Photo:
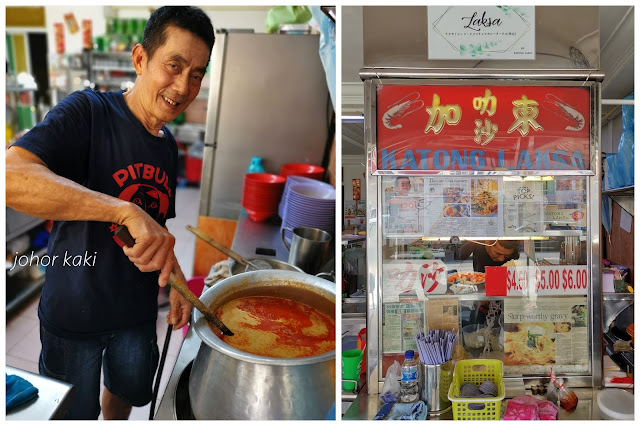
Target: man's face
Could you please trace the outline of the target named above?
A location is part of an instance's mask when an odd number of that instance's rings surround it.
[[[209,58],[209,50],[205,42],[189,31],[170,25],[165,28],[166,42],[156,50],[150,60],[146,54],[136,84],[140,84],[141,102],[142,106],[149,120],[156,120],[166,123],[174,120],[179,114],[183,112],[198,94]]]
[[[395,189],[397,194],[400,195],[407,195],[411,189],[411,185],[409,179],[402,179],[398,181],[397,181],[395,185]]]
[[[515,249],[509,249],[505,248],[498,243],[494,244],[496,245],[490,246],[486,246],[486,250],[489,255],[491,259],[497,262],[505,262],[506,258],[512,254]]]

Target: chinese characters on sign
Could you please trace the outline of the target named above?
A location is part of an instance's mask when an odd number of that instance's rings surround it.
[[[517,170],[588,170],[590,166],[589,146],[590,140],[590,93],[588,87],[506,86],[408,86],[384,85],[377,88],[377,170],[459,170],[482,171]]]
[[[361,198],[361,180],[359,179],[352,179],[353,199],[354,200],[360,200]]]

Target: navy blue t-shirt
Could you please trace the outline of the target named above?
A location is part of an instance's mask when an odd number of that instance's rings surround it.
[[[88,89],[72,93],[52,109],[43,120],[15,144],[37,155],[54,173],[72,180],[90,189],[137,204],[159,223],[164,226],[166,219],[175,217],[175,195],[178,152],[175,140],[164,126],[164,137],[152,136],[133,114],[124,100],[123,92],[95,92]],[[117,224],[89,221],[55,221],[48,245],[48,256],[59,256],[48,266],[38,312],[42,325],[52,333],[62,337],[78,337],[104,334],[156,320],[157,315],[158,277],[156,273],[143,273],[127,258],[113,236]]]

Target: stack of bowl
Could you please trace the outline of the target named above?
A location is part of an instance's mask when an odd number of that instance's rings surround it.
[[[278,212],[278,205],[284,189],[285,183],[285,178],[278,175],[263,173],[251,173],[245,175],[244,180],[241,201],[241,205],[247,212],[250,219],[257,222],[264,221]]]
[[[303,163],[289,163],[281,166],[280,172],[280,176],[286,177],[289,176],[301,176],[309,178],[318,180],[322,180],[325,171],[322,167],[315,165]]]
[[[279,212],[282,218],[282,228],[288,228],[285,232],[285,239],[290,242],[292,235],[291,229],[301,226],[319,228],[334,236],[335,230],[335,188],[326,183],[297,176],[288,176],[287,184],[280,207]]]

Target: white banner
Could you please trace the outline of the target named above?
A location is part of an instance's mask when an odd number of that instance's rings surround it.
[[[428,59],[502,59],[535,59],[535,6],[428,6]]]
[[[528,296],[535,294],[544,296],[549,295],[586,295],[588,286],[587,265],[553,265],[551,266],[507,267],[506,287],[507,291],[507,296]]]
[[[384,261],[382,267],[382,281],[383,303],[398,302],[401,295],[408,295],[414,292],[418,300],[424,300],[425,295],[434,294],[445,294],[447,287],[447,267],[442,261],[433,259],[407,259],[405,260],[396,260]]]

